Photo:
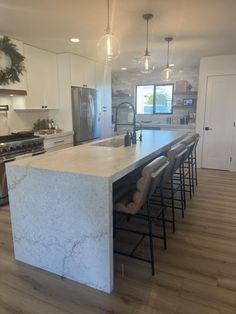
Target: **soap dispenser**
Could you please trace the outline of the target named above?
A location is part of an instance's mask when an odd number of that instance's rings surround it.
[[[127,146],[129,146],[129,132],[127,131],[124,137],[124,144],[125,148]]]
[[[137,143],[136,132],[135,130],[132,135],[132,144],[136,144]]]

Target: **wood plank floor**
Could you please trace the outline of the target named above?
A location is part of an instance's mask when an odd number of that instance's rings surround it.
[[[150,265],[134,260],[115,256],[115,288],[112,294],[108,295],[59,277],[14,261],[9,210],[7,206],[0,208],[0,314],[15,313],[20,314],[107,313],[132,313],[145,314],[149,313],[172,314],[236,314],[236,173],[207,170],[200,170],[198,190],[192,201],[188,205],[184,220],[179,214],[177,218],[177,229],[175,234],[168,230],[168,250],[163,252],[161,240],[156,245],[156,263],[157,273],[153,278],[150,274]],[[122,263],[125,267],[122,275]]]

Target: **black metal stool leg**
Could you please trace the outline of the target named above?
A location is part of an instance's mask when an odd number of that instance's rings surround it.
[[[166,233],[165,218],[165,210],[163,197],[163,193],[162,186],[160,188],[161,207],[162,211],[161,210],[162,221],[163,231],[164,247],[165,251],[167,248]]]
[[[185,173],[184,164],[183,162],[180,168],[181,173],[182,171],[182,177],[183,189],[184,205],[184,209],[186,209],[186,194],[185,179]]]
[[[181,204],[182,218],[184,218],[184,197],[183,186],[182,171],[182,165],[180,165],[179,171],[180,187]]]
[[[197,174],[197,168],[196,153],[196,147],[194,153],[194,158],[195,172],[195,181],[196,187],[198,183]]]
[[[173,188],[174,190],[173,185],[173,178],[171,178],[171,194],[172,210],[172,224],[173,232],[175,232],[175,208],[174,199],[174,195]]]
[[[188,176],[189,182],[189,191],[190,201],[192,198],[192,183],[191,172],[191,168],[190,159],[189,157],[187,161],[188,163],[188,174],[189,178]]]
[[[192,184],[192,188],[193,194],[195,192],[194,183],[195,185],[194,180],[194,167],[193,160],[193,156],[192,152],[190,156],[191,160],[191,172]]]
[[[151,265],[152,273],[153,277],[155,275],[154,260],[153,244],[152,225],[152,220],[151,216],[149,203],[147,203],[148,222],[149,236],[150,251],[151,259]]]

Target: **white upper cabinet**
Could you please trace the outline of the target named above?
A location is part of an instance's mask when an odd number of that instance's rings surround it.
[[[74,86],[87,87],[91,88],[95,88],[96,83],[95,76],[95,62],[86,58],[71,54],[70,56],[71,66],[71,85]]]
[[[26,90],[26,73],[25,71],[22,73],[24,74],[19,76],[20,82],[15,82],[14,84],[12,83],[8,85],[0,85],[0,88],[3,89],[21,90]],[[24,56],[24,52],[23,43],[17,40],[11,39],[11,42],[15,44],[19,53]]]
[[[58,81],[57,59],[57,55],[53,53],[40,49],[28,45],[24,45],[25,58],[25,63],[27,74],[27,86],[26,109],[55,109],[59,108]]]

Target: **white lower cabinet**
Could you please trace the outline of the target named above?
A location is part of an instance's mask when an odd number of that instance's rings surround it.
[[[66,148],[72,147],[73,145],[73,136],[72,134],[68,135],[59,135],[55,134],[47,137],[46,135],[44,138],[44,147],[47,152],[55,151],[60,150]]]

